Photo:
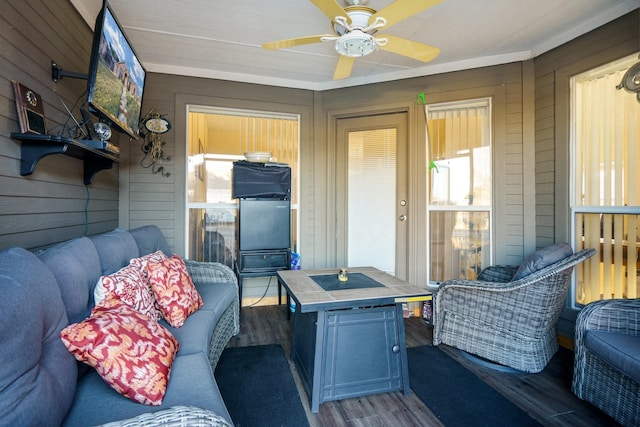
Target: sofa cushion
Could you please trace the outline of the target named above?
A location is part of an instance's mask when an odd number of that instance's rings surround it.
[[[179,328],[183,325],[187,317],[198,310],[203,305],[203,301],[196,288],[188,272],[184,262],[179,256],[175,255],[160,262],[149,262],[146,266],[147,276],[154,296],[159,305],[163,316],[172,327]]]
[[[39,258],[44,262],[55,276],[59,286],[69,322],[74,323],[88,317],[93,306],[93,293],[95,284],[102,273],[99,255],[92,241],[84,236],[58,245],[38,254]]]
[[[121,394],[139,403],[157,406],[161,404],[167,387],[172,364],[179,347],[178,341],[163,327],[153,320],[122,302],[115,300],[109,300],[102,305],[96,306],[92,311],[91,317],[79,323],[68,325],[60,334],[63,342],[76,359],[92,366],[108,384]]]
[[[77,375],[76,362],[66,349],[59,338],[59,333],[67,324],[67,317],[58,285],[52,273],[36,255],[22,248],[12,248],[0,253],[0,347],[2,351],[2,362],[0,366],[0,424],[17,426],[26,425],[59,425],[70,407],[74,397]]]
[[[95,288],[94,297],[96,305],[111,298],[119,300],[142,313],[148,316],[155,321],[160,320],[160,314],[156,306],[156,302],[147,280],[141,270],[134,266],[128,265],[116,272],[100,278]]]
[[[166,256],[170,257],[172,254],[161,230],[156,225],[148,225],[136,228],[129,230],[129,231],[134,238],[138,246],[140,255],[144,255],[161,250]]]
[[[108,275],[118,271],[123,267],[129,264],[130,260],[140,255],[136,241],[130,233],[121,229],[116,229],[112,231],[90,237],[96,248],[100,258],[102,269],[102,275]]]
[[[637,382],[640,382],[640,337],[631,335],[605,331],[590,330],[586,333],[585,340],[585,345],[589,350],[597,355],[602,359]]]
[[[199,310],[188,317],[183,327],[179,328],[174,328],[163,319],[159,322],[167,328],[180,343],[180,355],[202,352],[208,352],[210,344],[215,328],[224,312],[238,297],[236,286],[232,283],[224,283],[206,284],[196,283],[197,288],[204,301],[204,305]]]
[[[208,283],[196,283],[196,287],[204,303],[200,310],[213,310],[219,312],[220,314],[232,303],[234,299],[238,297],[238,290],[234,283]]]
[[[561,242],[541,249],[527,256],[519,266],[511,280],[513,281],[518,280],[557,262],[573,254],[573,250],[569,244],[565,242]]]
[[[64,422],[63,426],[81,427],[92,426],[134,417],[144,413],[151,413],[179,405],[189,405],[212,411],[230,421],[231,419],[213,376],[206,353],[182,355],[182,350],[173,362],[171,375],[162,406],[153,407],[141,405],[120,395],[108,386],[95,371],[88,374],[78,383],[78,389],[73,406]],[[100,410],[95,410],[98,401]]]

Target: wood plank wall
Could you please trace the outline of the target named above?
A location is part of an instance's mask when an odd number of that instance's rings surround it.
[[[559,241],[570,241],[571,225],[569,212],[570,206],[570,135],[569,128],[570,124],[569,79],[574,75],[633,53],[640,51],[640,11],[636,10],[618,19],[568,43],[534,59],[535,87],[535,165],[536,247],[544,247]],[[574,326],[577,310],[570,308],[569,302],[562,313],[557,326],[560,341],[563,346],[571,348],[574,332]]]
[[[169,237],[177,253],[184,251],[184,173],[186,150],[186,104],[192,104],[301,114],[301,185],[300,189],[301,219],[301,250],[304,268],[332,266],[328,256],[335,235],[332,199],[335,189],[329,184],[333,173],[331,153],[335,138],[328,131],[328,117],[346,112],[350,115],[398,109],[412,109],[410,137],[414,152],[419,153],[424,142],[424,120],[416,118],[423,114],[416,104],[417,93],[425,92],[430,103],[497,94],[500,133],[497,154],[496,179],[502,186],[498,192],[497,222],[501,227],[498,236],[500,262],[518,263],[522,258],[525,244],[523,240],[525,185],[534,179],[523,175],[522,63],[507,65],[318,93],[307,91],[151,73],[148,77],[142,114],[155,107],[173,123],[173,129],[165,135],[166,150],[173,158],[164,165],[173,174],[167,179],[138,166],[141,155],[138,142],[129,145],[130,152],[121,154],[120,186],[120,227],[127,228],[145,221],[158,224]],[[423,202],[426,196],[424,182],[426,167],[415,158],[413,179],[416,193],[422,194]],[[416,256],[415,269],[424,271],[424,262]],[[425,213],[424,209],[414,215],[424,224]],[[415,275],[414,280],[424,280],[424,273]],[[427,246],[416,238],[415,247]]]
[[[566,241],[570,240],[569,195],[570,174],[569,155],[569,119],[570,115],[569,90],[569,79],[574,75],[606,63],[640,51],[640,10],[636,10],[618,19],[568,43],[540,56],[535,59],[535,131],[536,171],[535,175],[536,191],[536,234],[538,247],[543,247],[558,241]]]
[[[22,178],[19,173],[20,143],[9,137],[10,132],[19,130],[10,80],[19,80],[43,96],[49,129],[63,123],[67,116],[53,89],[71,106],[84,90],[85,81],[66,78],[54,85],[50,77],[50,62],[53,58],[66,70],[83,72],[88,69],[92,32],[67,0],[5,0],[0,22],[0,248],[17,245],[33,248],[46,246],[84,233],[93,234],[119,226],[125,228],[152,223],[159,225],[176,251],[184,250],[184,222],[185,104],[190,103],[235,108],[261,109],[301,114],[301,247],[307,266],[327,265],[326,253],[331,244],[331,180],[331,119],[345,113],[349,115],[400,108],[411,112],[410,138],[414,145],[424,144],[422,126],[415,101],[418,93],[425,92],[427,99],[440,102],[491,93],[500,97],[496,127],[501,132],[496,152],[494,177],[501,186],[496,203],[496,262],[516,263],[528,251],[527,230],[535,226],[535,244],[542,246],[567,230],[558,201],[566,199],[567,180],[558,178],[558,158],[557,73],[573,64],[584,66],[638,47],[638,11],[535,59],[535,73],[528,70],[526,62],[316,93],[308,91],[150,73],[146,85],[143,114],[154,108],[169,118],[174,126],[166,136],[165,155],[172,157],[163,164],[170,177],[165,177],[140,166],[142,142],[116,136],[121,143],[121,164],[112,170],[99,172],[89,190],[88,225],[85,221],[86,190],[82,182],[82,161],[59,155],[50,156],[41,161],[33,175]],[[425,168],[418,158],[414,166],[416,184],[413,193],[423,198]],[[535,139],[536,171],[526,168],[527,147],[523,141]],[[529,138],[527,123],[535,119],[535,138]],[[536,208],[526,205],[534,193]],[[535,218],[527,219],[528,212],[536,210]],[[529,80],[535,74],[534,92]],[[423,214],[419,203],[415,215]],[[417,242],[418,254],[424,249]],[[419,155],[421,147],[413,147]]]
[[[58,95],[70,108],[86,89],[86,81],[66,78],[54,84],[51,78],[51,61],[55,60],[63,69],[83,73],[88,71],[93,33],[68,0],[3,0],[0,18],[0,249],[15,246],[39,248],[85,234],[93,234],[112,229],[118,225],[118,167],[97,173],[93,183],[85,188],[83,181],[83,161],[62,155],[51,155],[40,161],[32,175],[24,177],[20,175],[20,142],[10,138],[10,132],[19,132],[20,128],[17,117],[11,80],[17,80],[42,96],[47,127],[50,133],[55,133],[68,117]]]
[[[153,173],[150,169],[141,167],[140,162],[144,155],[140,149],[142,141],[134,142],[128,145],[128,150],[121,151],[120,186],[120,227],[129,228],[144,224],[155,224],[159,226],[167,238],[169,244],[178,254],[185,255],[185,209],[187,138],[187,105],[206,106],[300,114],[305,123],[300,126],[302,170],[307,174],[313,170],[313,141],[311,115],[314,93],[310,91],[181,76],[150,73],[147,78],[142,110],[143,115],[152,109],[167,117],[172,124],[172,129],[161,137],[165,143],[164,153],[172,158],[161,163],[171,175],[167,177]],[[305,192],[312,194],[313,180],[303,182],[301,190],[303,200]],[[313,203],[308,203],[302,216],[312,216]]]
[[[522,259],[525,248],[532,245],[524,240],[524,227],[533,227],[533,223],[525,224],[525,209],[528,194],[533,197],[532,177],[524,176],[523,139],[523,105],[533,99],[525,99],[523,93],[523,63],[515,63],[489,67],[365,86],[334,90],[323,93],[323,107],[329,116],[349,115],[364,111],[406,109],[410,111],[410,146],[425,146],[423,109],[416,100],[417,94],[424,93],[426,102],[433,103],[479,98],[489,96],[493,101],[494,164],[494,191],[495,259],[499,263],[517,264]],[[426,218],[426,151],[415,150],[416,157],[410,159],[409,166],[412,179],[410,183],[414,210],[410,216],[422,224],[416,224],[413,233],[422,237]],[[416,242],[410,251],[417,259],[411,279],[416,283],[425,283],[424,266],[426,262],[425,249]],[[328,164],[332,164],[332,136],[328,134],[326,141]]]

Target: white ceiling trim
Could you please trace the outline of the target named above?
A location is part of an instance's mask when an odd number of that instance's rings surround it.
[[[278,86],[319,91],[322,90],[321,85],[313,82],[288,79],[282,79],[252,74],[245,74],[237,72],[226,72],[218,70],[214,70],[165,64],[145,63],[145,67],[148,71],[157,73],[215,79],[248,83],[261,84],[271,86]]]
[[[329,80],[319,83],[288,79],[281,79],[257,75],[189,67],[175,66],[165,64],[145,63],[145,68],[151,72],[225,80],[309,90],[318,91],[356,86],[395,80],[419,77],[488,66],[491,66],[526,60],[532,58],[530,50],[508,54],[475,58],[435,65],[429,65],[414,69],[409,69],[382,74],[342,80]]]

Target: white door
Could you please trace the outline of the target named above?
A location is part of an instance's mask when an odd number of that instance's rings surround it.
[[[403,279],[407,277],[407,229],[408,225],[407,208],[410,202],[407,198],[407,116],[404,112],[372,116],[341,119],[337,120],[337,183],[338,261],[350,267],[363,266],[372,266]]]

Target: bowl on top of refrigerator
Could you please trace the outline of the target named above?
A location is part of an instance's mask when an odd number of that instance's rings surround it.
[[[271,153],[269,152],[247,152],[244,154],[247,161],[252,162],[263,162],[261,163],[268,162],[271,158]]]

